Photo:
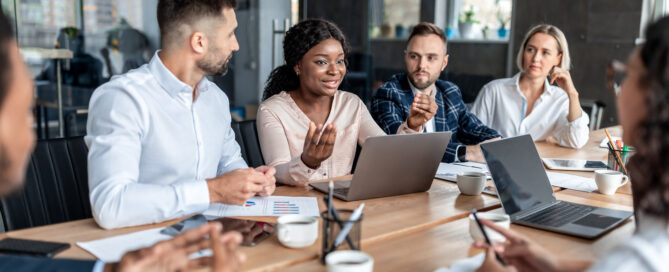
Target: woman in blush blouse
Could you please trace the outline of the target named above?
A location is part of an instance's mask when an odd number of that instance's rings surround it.
[[[289,29],[284,39],[283,51],[286,64],[277,68],[270,74],[264,93],[264,100],[258,109],[257,124],[260,144],[265,162],[277,169],[276,177],[279,182],[291,185],[306,185],[309,181],[350,174],[357,145],[362,145],[368,136],[386,135],[372,118],[365,105],[355,94],[339,90],[338,88],[346,73],[346,57],[349,51],[344,35],[333,23],[318,19],[309,19],[301,22]],[[398,133],[416,133],[422,131],[424,123],[433,117],[437,110],[437,106],[433,98],[426,95],[416,95],[410,116],[402,126],[398,129]]]
[[[535,141],[547,140],[565,147],[580,148],[585,145],[589,138],[588,115],[583,113],[579,99],[579,94],[573,83],[569,72],[570,66],[570,58],[567,41],[562,31],[551,25],[536,25],[526,35],[517,57],[517,65],[521,72],[510,78],[494,80],[483,87],[473,106],[472,111],[483,123],[496,130],[504,137],[510,137],[526,134],[530,134]]]

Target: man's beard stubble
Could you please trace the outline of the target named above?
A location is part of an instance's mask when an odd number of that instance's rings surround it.
[[[418,89],[420,90],[424,90],[436,82],[438,78],[436,78],[433,80],[430,79],[430,74],[426,72],[425,72],[428,76],[428,81],[424,84],[419,84],[414,80],[413,75],[420,71],[414,71],[408,75],[408,78],[412,85]]]
[[[222,76],[226,74],[228,70],[228,65],[232,55],[230,55],[226,58],[224,58],[222,64],[218,57],[215,53],[209,53],[209,55],[204,58],[196,62],[197,67],[204,71],[206,75],[215,76]],[[215,52],[218,50],[213,50]]]

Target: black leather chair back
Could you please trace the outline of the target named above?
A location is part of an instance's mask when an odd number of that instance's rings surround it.
[[[82,136],[73,138],[42,140],[38,141],[29,163],[23,188],[9,196],[0,199],[0,212],[2,216],[5,229],[8,231],[81,219],[92,217],[89,196],[87,172],[87,147]]]
[[[242,155],[245,160],[249,166],[253,167],[257,167],[265,164],[260,147],[256,126],[256,120],[246,120],[248,121],[236,122],[232,122],[232,128],[235,133],[236,140],[240,146]]]

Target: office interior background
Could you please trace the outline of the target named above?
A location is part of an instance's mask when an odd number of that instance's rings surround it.
[[[238,0],[239,6],[236,11],[239,27],[236,32],[241,50],[233,55],[228,75],[211,78],[230,98],[232,114],[239,120],[254,119],[266,79],[273,68],[282,64],[282,39],[285,29],[305,18],[323,18],[333,21],[344,31],[352,48],[346,77],[340,89],[356,93],[368,104],[375,90],[393,74],[404,70],[404,48],[412,26],[422,21],[433,22],[447,31],[449,64],[440,77],[455,83],[461,88],[465,103],[472,103],[482,86],[494,79],[512,76],[518,71],[514,60],[526,31],[535,24],[548,23],[563,29],[569,43],[573,65],[571,73],[586,112],[590,115],[593,129],[617,124],[615,95],[606,85],[606,69],[613,60],[624,60],[635,45],[644,40],[640,35],[646,22],[667,13],[669,6],[664,0],[566,0],[558,1],[524,0]],[[146,63],[160,46],[159,33],[155,11],[158,0],[2,0],[2,9],[14,19],[19,45],[36,81],[36,128],[40,139],[85,135],[88,102],[95,89],[115,76]]]

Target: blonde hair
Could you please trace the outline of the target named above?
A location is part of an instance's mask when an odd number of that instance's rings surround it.
[[[527,33],[519,50],[516,61],[518,67],[520,71],[524,71],[524,52],[529,41],[535,34],[539,33],[543,33],[552,36],[556,40],[558,49],[558,53],[562,55],[560,66],[560,68],[568,71],[571,67],[571,61],[567,41],[563,33],[560,29],[555,26],[546,24],[541,24],[535,26]]]

